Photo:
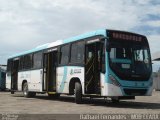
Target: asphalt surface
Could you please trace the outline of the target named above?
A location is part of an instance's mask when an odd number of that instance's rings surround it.
[[[24,98],[22,94],[23,93],[17,93],[13,95],[10,94],[10,92],[0,92],[0,113],[3,114],[9,113],[10,114],[88,114],[90,113],[95,114],[93,113],[100,114],[107,114],[111,113],[114,114],[118,114],[145,113],[145,114],[152,113],[156,113],[160,114],[160,91],[153,91],[153,92],[152,96],[142,96],[138,97],[137,96],[135,100],[124,100],[117,104],[112,103],[110,100],[99,99],[95,98],[90,100],[89,98],[85,98],[83,104],[78,104],[74,103],[74,97],[70,96],[65,96],[63,95],[59,97],[61,98],[56,99],[52,99],[47,96],[48,95],[39,94],[34,98]]]

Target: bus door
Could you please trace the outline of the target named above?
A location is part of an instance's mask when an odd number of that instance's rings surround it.
[[[11,75],[11,90],[18,90],[18,71],[19,63],[19,59],[16,59],[12,61]]]
[[[56,75],[57,59],[57,51],[51,51],[53,52],[44,53],[43,62],[44,60],[43,65],[43,90],[49,92],[56,92]]]
[[[101,52],[103,47],[102,47],[100,42],[96,42],[92,43],[86,44],[85,51],[85,57],[86,55],[85,60],[85,93],[88,94],[101,94],[100,87],[100,75],[101,59]]]

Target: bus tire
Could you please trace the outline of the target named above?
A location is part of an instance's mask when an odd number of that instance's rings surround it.
[[[78,82],[76,82],[75,85],[75,101],[77,104],[81,104],[82,102],[82,87],[80,83]]]
[[[29,92],[28,89],[28,85],[26,81],[23,85],[23,93],[24,97],[29,98],[29,97],[33,97],[37,94],[34,92]]]

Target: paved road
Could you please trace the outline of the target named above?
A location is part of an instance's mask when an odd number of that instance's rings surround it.
[[[116,104],[111,103],[111,101],[106,101],[105,103],[104,99],[92,99],[91,102],[89,98],[84,99],[84,103],[79,105],[74,103],[74,97],[62,96],[58,99],[51,99],[46,96],[48,95],[43,95],[39,94],[34,98],[24,98],[21,93],[17,93],[13,95],[12,95],[8,92],[0,92],[0,113],[6,113],[27,114],[69,114],[98,113],[102,114],[115,113],[122,113],[120,114],[127,113],[160,113],[160,92],[156,91],[155,93],[154,91],[152,96],[138,97],[136,97],[136,100],[121,101],[120,103]]]

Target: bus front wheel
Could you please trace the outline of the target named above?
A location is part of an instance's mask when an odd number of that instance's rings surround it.
[[[80,83],[78,82],[76,82],[75,85],[75,101],[77,104],[81,104],[82,102],[82,87]]]

